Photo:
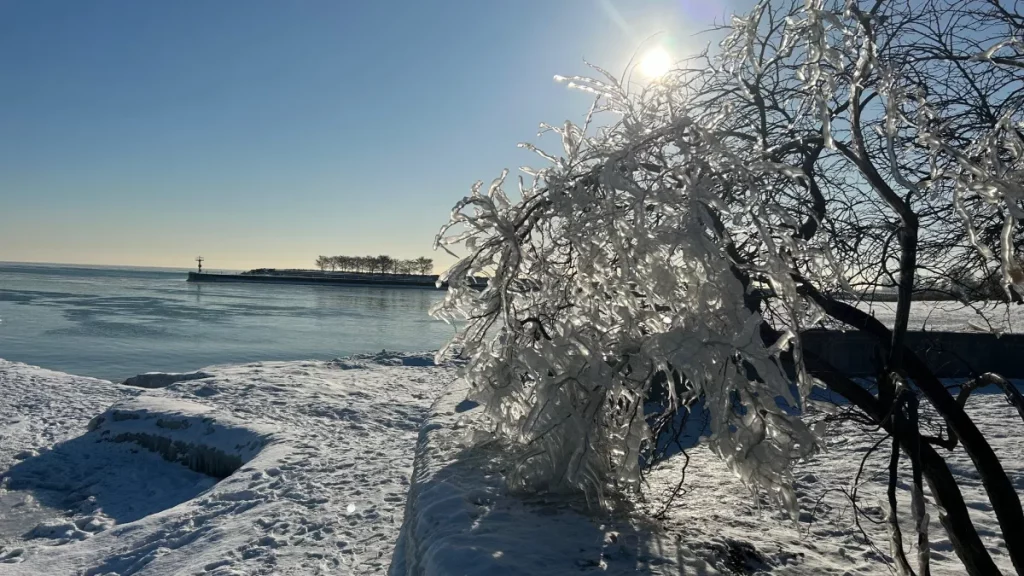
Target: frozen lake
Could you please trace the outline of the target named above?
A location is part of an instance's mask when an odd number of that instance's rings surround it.
[[[994,330],[1009,333],[1024,333],[1024,306],[995,303],[977,303],[970,307],[955,301],[918,301],[912,303],[908,329],[915,330],[965,332]],[[896,302],[877,302],[873,303],[860,303],[858,307],[871,313],[888,326],[892,328],[896,306]]]
[[[277,360],[324,359],[386,350],[413,351],[437,349],[452,333],[452,328],[427,316],[429,307],[443,297],[443,292],[423,289],[249,284],[186,284],[186,270],[173,270],[0,264],[0,357],[69,373],[118,380],[146,371],[187,371],[214,364]]]
[[[444,296],[440,290],[258,284],[186,284],[186,270],[175,270],[0,264],[0,357],[71,373],[118,380],[146,371],[188,371],[214,364],[278,360],[325,359],[383,350],[418,351],[437,349],[452,333],[452,328],[428,317],[429,307]],[[971,331],[986,324],[976,312],[956,302],[914,302],[911,318],[911,329]],[[994,326],[1012,333],[1024,330],[1024,306],[1001,306],[987,309]],[[895,303],[860,304],[891,326]]]

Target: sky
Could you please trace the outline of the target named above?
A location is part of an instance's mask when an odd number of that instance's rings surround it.
[[[202,254],[207,268],[310,267],[318,254],[387,254],[397,258],[434,257],[442,268],[448,260],[431,248],[435,233],[476,180],[491,181],[503,169],[541,162],[515,147],[521,141],[558,145],[549,138],[536,139],[539,122],[582,121],[591,99],[552,80],[555,75],[587,74],[584,58],[618,74],[635,54],[659,47],[679,58],[700,49],[711,38],[695,34],[735,11],[732,0],[300,0],[137,1],[133,0],[0,0],[0,261],[188,267]]]

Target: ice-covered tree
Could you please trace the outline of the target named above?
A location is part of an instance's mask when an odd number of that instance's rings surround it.
[[[1024,572],[1024,520],[1019,497],[988,442],[959,404],[905,343],[911,299],[923,280],[933,286],[955,269],[997,270],[1006,294],[1023,293],[1024,276],[1015,249],[1022,211],[1024,163],[1024,17],[1001,0],[805,0],[763,3],[721,28],[724,38],[716,50],[695,56],[656,80],[639,84],[595,68],[594,77],[560,78],[570,86],[592,93],[596,101],[581,123],[541,127],[561,140],[557,152],[523,144],[543,159],[509,187],[507,172],[460,201],[438,236],[437,246],[459,245],[464,255],[443,276],[451,288],[434,313],[461,323],[447,350],[462,351],[471,398],[483,403],[490,433],[508,444],[518,459],[509,480],[519,488],[580,490],[595,499],[640,485],[639,464],[660,425],[702,399],[710,414],[710,445],[747,484],[795,513],[790,471],[793,462],[815,451],[818,439],[800,416],[815,385],[840,393],[893,438],[893,459],[910,459],[919,548],[928,550],[922,483],[928,482],[954,547],[970,574],[995,574],[995,566],[972,524],[958,486],[939,451],[961,445],[971,457],[993,506],[1016,569]],[[801,348],[802,332],[826,324],[867,332],[882,350],[877,389],[859,386]],[[887,327],[840,297],[888,287],[897,289],[896,321]],[[917,416],[919,403],[928,403],[944,421],[947,437],[922,435]],[[913,572],[895,524],[892,553],[901,572]],[[657,414],[647,401],[658,377],[669,383]],[[490,275],[486,290],[472,288],[474,276]],[[793,365],[796,387],[783,369],[784,360]],[[920,573],[928,573],[927,553],[916,562]]]

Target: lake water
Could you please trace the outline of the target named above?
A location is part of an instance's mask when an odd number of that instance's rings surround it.
[[[187,284],[185,270],[61,266],[0,263],[0,358],[82,375],[118,380],[146,371],[188,371],[214,364],[274,360],[325,359],[386,350],[417,351],[437,349],[452,335],[453,328],[428,316],[429,307],[443,298],[443,292],[425,289],[251,284]]]

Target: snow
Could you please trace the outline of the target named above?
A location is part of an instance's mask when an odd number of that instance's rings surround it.
[[[255,425],[220,414],[210,406],[183,400],[154,397],[139,397],[113,406],[102,414],[93,418],[88,424],[89,436],[97,437],[93,441],[133,442],[161,455],[167,461],[180,463],[197,472],[217,478],[229,476],[274,440],[272,427]]]
[[[909,330],[965,332],[978,332],[999,331],[1007,333],[1019,333],[1024,331],[1024,305],[1006,305],[998,302],[980,303],[968,306],[956,301],[913,301],[911,307],[909,322]],[[896,302],[860,302],[857,307],[873,315],[885,325],[892,327],[895,317]]]
[[[594,516],[573,500],[558,496],[524,498],[507,492],[503,483],[505,475],[500,447],[484,445],[469,451],[475,404],[464,400],[467,385],[457,382],[434,405],[417,442],[414,478],[390,576],[599,573],[606,574],[674,574],[887,575],[888,537],[884,525],[860,520],[872,542],[866,542],[856,526],[843,490],[849,491],[862,457],[882,437],[849,424],[831,424],[826,439],[827,450],[800,464],[795,471],[796,488],[801,513],[797,522],[765,502],[755,502],[749,491],[703,443],[692,448],[682,493],[661,520],[653,519],[678,483],[684,458],[679,454],[661,464],[646,477],[648,500],[635,502],[615,516]],[[990,439],[1017,489],[1024,489],[1024,424],[998,394],[983,394],[971,398],[967,411]],[[1002,571],[1014,573],[991,506],[966,454],[959,448],[947,457],[970,509],[975,526]],[[877,520],[885,507],[885,470],[888,452],[884,448],[869,458],[858,491],[858,504]],[[938,511],[929,504],[932,573],[939,576],[965,573],[938,521]],[[900,518],[907,544],[915,541],[910,515],[909,470],[905,469],[899,489]],[[907,556],[913,559],[915,551],[908,547]]]
[[[0,360],[0,534],[0,575],[39,574],[353,574],[382,573],[387,569],[402,518],[417,432],[433,397],[453,378],[451,368],[434,366],[429,356],[382,354],[331,362],[275,362],[205,368],[203,377],[188,379],[150,375],[145,380],[168,382],[161,388],[125,386]],[[223,481],[195,470],[223,472]]]
[[[124,385],[134,386],[144,388],[162,388],[181,381],[195,380],[208,378],[212,375],[201,371],[200,372],[182,373],[171,373],[151,372],[137,375],[129,378],[124,381]]]
[[[880,436],[843,424],[830,424],[826,451],[799,465],[795,473],[801,516],[795,523],[778,510],[753,500],[748,491],[703,444],[691,448],[683,494],[660,520],[651,516],[678,481],[683,458],[677,455],[647,475],[648,501],[624,502],[616,514],[588,512],[582,501],[563,495],[527,496],[507,491],[505,451],[494,442],[469,448],[471,425],[481,408],[465,399],[467,387],[448,366],[435,366],[427,355],[380,354],[326,362],[273,362],[205,368],[201,378],[177,379],[162,387],[125,386],[0,360],[0,575],[341,574],[389,573],[394,576],[600,573],[605,574],[889,574],[881,559],[889,552],[884,524],[860,521],[875,547],[866,542],[853,522],[847,496],[861,459]],[[968,402],[968,412],[988,435],[1016,487],[1024,491],[1024,424],[998,394],[976,394]],[[967,456],[960,449],[948,456],[981,537],[1004,573],[1013,573],[993,512]],[[884,510],[884,449],[867,460],[859,492],[859,504],[876,518]],[[939,576],[964,573],[930,506],[932,571]],[[905,483],[899,486],[901,519],[906,534],[911,534],[909,490]]]
[[[825,437],[827,450],[798,465],[794,472],[801,513],[798,523],[788,521],[781,512],[754,501],[749,492],[703,444],[688,451],[691,460],[686,470],[685,493],[670,510],[662,526],[687,541],[718,549],[726,546],[745,551],[741,559],[730,561],[734,566],[776,574],[868,575],[889,573],[882,559],[889,556],[887,525],[866,519],[859,521],[872,542],[867,543],[854,523],[848,494],[865,453],[885,435],[848,423],[831,423]],[[989,440],[1019,494],[1024,490],[1024,423],[999,394],[983,394],[970,399],[966,410]],[[978,532],[1000,570],[1007,574],[1015,573],[986,493],[962,446],[951,453],[940,449],[958,482]],[[876,521],[881,520],[888,505],[885,499],[889,446],[888,441],[867,460],[857,493],[859,506]],[[930,522],[931,574],[938,576],[964,575],[964,568],[952,549],[925,484]],[[901,480],[898,486],[899,516],[908,559],[916,563],[915,536],[910,510],[910,469],[906,458],[901,459]],[[648,476],[652,498],[651,508],[660,509],[666,495],[677,485],[683,457],[673,457]]]
[[[521,498],[505,490],[500,446],[478,447],[467,451],[465,442],[475,410],[471,403],[462,403],[468,387],[460,381],[448,388],[432,407],[417,443],[414,476],[403,526],[390,572],[391,576],[478,575],[560,575],[570,573],[641,574],[719,574],[716,570],[670,535],[639,522],[594,516],[582,511],[584,503],[557,496]]]

